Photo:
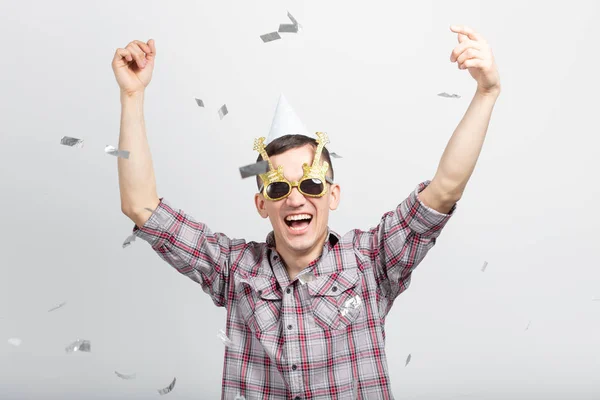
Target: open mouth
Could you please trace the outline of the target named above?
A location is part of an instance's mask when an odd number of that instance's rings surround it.
[[[297,232],[305,230],[309,225],[312,220],[312,215],[308,214],[299,214],[297,215],[293,215],[286,217],[284,221],[289,228],[293,231],[297,231]]]

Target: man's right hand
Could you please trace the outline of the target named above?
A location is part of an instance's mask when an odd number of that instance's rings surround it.
[[[150,39],[147,44],[141,41],[135,40],[131,42],[124,48],[118,48],[115,53],[112,63],[112,67],[118,84],[122,93],[129,95],[143,92],[150,82],[152,75],[156,53],[154,40]]]

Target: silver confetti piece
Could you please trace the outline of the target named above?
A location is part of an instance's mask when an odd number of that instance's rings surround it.
[[[117,376],[122,379],[129,380],[134,379],[136,378],[136,374],[122,374],[116,371],[114,371]]]
[[[362,299],[359,295],[355,295],[355,296],[346,300],[340,310],[342,315],[342,316],[346,317],[352,310],[355,310],[359,308],[362,303]]]
[[[487,261],[485,261],[483,266],[481,270],[483,272],[484,272],[488,264]]]
[[[239,169],[242,179],[248,178],[249,177],[254,176],[268,172],[269,168],[268,161],[263,160],[257,163],[252,164],[241,167]]]
[[[334,152],[331,152],[330,155],[331,157],[336,158],[341,158],[343,157]]]
[[[305,273],[300,273],[297,277],[301,284],[303,285],[307,283],[315,280],[315,278],[312,272],[307,272]]]
[[[228,114],[228,110],[226,105],[224,104],[218,111],[219,116],[221,120],[222,120],[224,116]]]
[[[461,96],[457,94],[449,94],[445,92],[441,92],[443,93],[439,93],[438,96],[442,97],[451,98],[460,98]]]
[[[531,323],[531,320],[530,320],[525,330],[527,331],[528,330]]]
[[[281,39],[281,37],[278,32],[270,32],[272,33],[265,34],[260,36],[260,37],[264,43],[270,42],[276,40]]]
[[[64,302],[55,307],[47,311],[50,312],[51,312],[58,309],[64,307],[62,306],[66,305],[66,302]]]
[[[76,352],[91,352],[91,345],[90,341],[86,340],[78,340],[67,346],[66,349],[65,349],[67,353]]]
[[[83,147],[83,141],[84,140],[71,137],[65,136],[61,139],[61,143],[62,145],[71,146],[71,147],[76,146],[80,148]]]
[[[202,100],[197,98],[195,98],[196,101],[198,106],[203,107],[204,107],[204,104]]]
[[[298,31],[298,26],[293,24],[280,24],[278,30],[279,33],[297,33]]]
[[[289,11],[288,10],[287,15],[288,17],[295,26],[300,26],[300,25],[297,20],[293,17]]]
[[[405,367],[408,365],[411,359],[411,354],[409,354],[406,360]]]
[[[18,347],[22,344],[22,340],[18,338],[11,338],[9,339],[8,340],[8,344],[12,345],[13,346]]]
[[[131,245],[131,243],[135,241],[136,237],[135,234],[131,234],[133,235],[128,236],[125,240],[122,245],[123,248],[125,248]]]
[[[130,158],[129,157],[129,151],[121,150],[119,150],[113,146],[109,145],[107,145],[104,151],[108,154],[126,159]]]
[[[162,395],[168,394],[168,393],[172,391],[174,387],[176,382],[176,378],[174,378],[171,384],[167,387],[163,389],[158,390],[159,394]]]
[[[236,400],[245,400],[245,397],[243,396],[238,392],[235,398],[233,399]]]
[[[600,301],[600,297],[598,296],[596,296],[592,298],[592,301]]]
[[[224,343],[226,347],[232,346],[233,344],[233,343],[228,337],[224,331],[224,330],[221,329],[217,335],[218,338]]]

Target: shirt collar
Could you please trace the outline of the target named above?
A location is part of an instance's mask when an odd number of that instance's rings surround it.
[[[326,250],[331,250],[339,242],[340,238],[339,234],[333,231],[328,227],[328,239],[324,245]],[[275,240],[274,231],[271,231],[266,238],[266,243],[269,248],[275,249]]]

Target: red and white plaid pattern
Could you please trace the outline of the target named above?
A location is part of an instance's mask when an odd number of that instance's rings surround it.
[[[385,351],[385,318],[397,296],[409,286],[412,272],[434,245],[441,231],[456,209],[456,203],[449,214],[442,214],[424,205],[417,196],[431,181],[423,181],[395,210],[385,213],[377,226],[367,231],[355,229],[342,236],[330,230],[321,256],[309,264],[305,271],[315,277],[311,280],[290,280],[284,265],[275,250],[273,232],[261,243],[229,238],[224,234],[211,232],[207,226],[195,220],[163,199],[143,228],[133,227],[134,234],[148,242],[160,257],[181,273],[199,283],[217,306],[227,308],[226,333],[233,343],[226,348],[224,361],[222,399],[232,400],[240,393],[246,400],[317,399],[393,399]],[[359,306],[341,313],[345,301],[360,296]]]

